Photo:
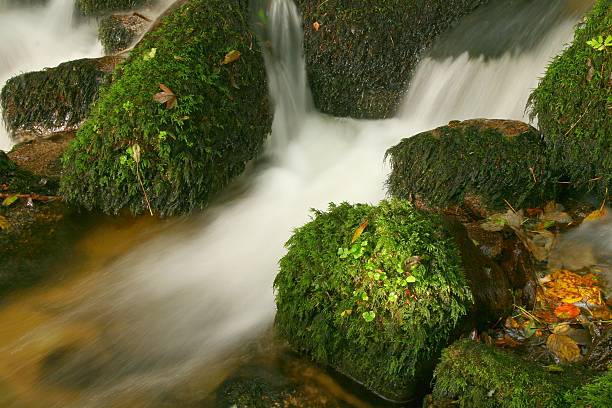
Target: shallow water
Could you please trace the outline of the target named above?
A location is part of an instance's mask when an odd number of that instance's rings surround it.
[[[121,228],[103,225],[84,239],[82,255],[57,268],[57,273],[68,278],[14,295],[0,307],[0,390],[6,388],[7,406],[74,406],[83,407],[184,406],[197,405],[242,362],[271,353],[266,336],[274,315],[272,284],[284,244],[293,229],[308,220],[308,208],[325,209],[330,201],[377,202],[385,196],[384,181],[388,170],[383,153],[401,139],[455,119],[479,117],[523,118],[526,98],[549,61],[571,39],[574,26],[591,1],[551,1],[520,20],[508,19],[495,3],[482,10],[482,28],[467,38],[451,33],[445,39],[458,55],[426,57],[417,69],[400,115],[389,121],[361,121],[326,117],[308,109],[308,92],[299,79],[304,67],[286,60],[269,60],[269,75],[289,79],[274,82],[273,99],[284,108],[293,100],[292,109],[278,109],[267,155],[259,161],[204,213],[162,222],[148,222],[146,218],[129,222]],[[510,38],[507,52],[496,52],[487,58],[468,54],[471,44],[489,39],[503,24],[513,24],[506,30]],[[329,395],[357,395],[372,407],[383,404],[360,391],[349,391],[334,378]],[[540,38],[528,47],[515,47],[527,31]],[[275,0],[285,19],[293,13],[287,0]],[[518,12],[528,1],[512,1]],[[270,28],[269,36],[277,35],[277,26]],[[469,20],[469,28],[480,23]],[[459,26],[456,33],[468,30]]]

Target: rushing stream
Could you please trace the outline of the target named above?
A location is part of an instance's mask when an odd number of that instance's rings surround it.
[[[267,34],[281,57],[266,57],[271,93],[277,107],[266,158],[258,162],[204,213],[158,223],[142,220],[123,226],[103,225],[82,242],[82,254],[57,268],[70,278],[15,296],[0,307],[0,394],[6,388],[5,405],[33,407],[187,406],[183,404],[167,405],[169,392],[178,387],[205,397],[231,369],[233,362],[252,352],[251,344],[264,336],[274,317],[272,283],[291,230],[307,221],[309,208],[325,209],[330,201],[377,202],[385,196],[384,183],[388,170],[383,158],[385,150],[401,139],[456,119],[485,117],[523,119],[527,97],[550,60],[571,40],[573,28],[592,2],[571,0],[535,1],[520,0],[493,2],[468,18],[452,32],[444,36],[418,67],[399,116],[390,121],[363,121],[327,117],[312,110],[301,57],[301,19],[291,0],[272,0]],[[94,55],[99,52],[89,25],[70,29],[75,42],[62,42],[69,52],[14,46],[21,37],[38,38],[56,47],[59,38],[48,35],[53,30],[45,13],[58,12],[64,2],[55,0],[45,9],[0,11],[0,31],[17,39],[0,43],[0,82],[11,72],[51,65],[75,56]],[[5,25],[6,13],[27,13],[29,18],[40,18],[39,31],[18,35],[26,17],[12,18],[13,32]],[[8,57],[26,51],[20,66],[7,67]]]

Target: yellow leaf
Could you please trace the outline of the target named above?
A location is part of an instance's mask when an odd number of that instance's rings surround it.
[[[568,336],[559,334],[553,334],[548,337],[547,342],[547,348],[561,360],[561,362],[575,362],[581,359],[580,349],[575,341]]]
[[[234,62],[240,58],[241,54],[240,52],[236,50],[231,50],[233,51],[228,52],[225,56],[221,63],[221,65],[225,65]]]
[[[9,225],[9,224],[8,220],[4,217],[0,215],[0,230],[8,229]]]
[[[603,217],[607,215],[608,210],[605,206],[606,202],[605,197],[599,209],[592,212],[583,220],[586,221],[593,221]],[[606,197],[607,195],[607,189],[606,191]]]
[[[355,232],[352,238],[351,243],[351,244],[355,242],[361,235],[365,229],[368,225],[369,222],[366,218],[366,220],[362,222]]]

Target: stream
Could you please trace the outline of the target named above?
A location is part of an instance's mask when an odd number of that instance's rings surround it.
[[[215,406],[209,394],[246,362],[275,367],[283,374],[311,384],[347,406],[385,406],[383,402],[324,370],[288,354],[273,339],[270,331],[275,311],[272,283],[290,231],[308,221],[310,208],[325,209],[329,202],[376,202],[385,197],[384,181],[389,170],[383,159],[385,151],[401,139],[460,118],[506,118],[526,121],[525,101],[549,62],[572,38],[573,29],[593,2],[585,0],[494,1],[465,18],[455,29],[440,38],[418,66],[396,118],[371,122],[322,116],[312,108],[301,50],[302,20],[291,0],[272,0],[267,34],[281,58],[266,57],[271,96],[276,105],[273,129],[266,152],[204,212],[166,220],[149,218],[103,220],[79,241],[75,255],[55,266],[54,279],[11,296],[0,304],[0,407],[130,407]],[[66,1],[53,0],[47,8],[0,8],[0,84],[15,73],[54,65],[65,60],[101,54],[93,22],[67,22]],[[3,129],[0,133],[0,149],[11,146]]]

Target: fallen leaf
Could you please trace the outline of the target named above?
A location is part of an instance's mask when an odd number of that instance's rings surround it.
[[[554,364],[550,365],[544,366],[544,369],[549,372],[562,372],[564,371],[562,367],[558,365]]]
[[[584,222],[588,222],[597,220],[607,215],[608,211],[606,207],[602,204],[602,207],[592,212],[586,217],[585,216]]]
[[[595,320],[612,320],[612,312],[606,307],[602,307],[604,308],[597,308],[591,311],[592,315]]]
[[[153,99],[158,102],[165,105],[167,109],[172,109],[178,105],[177,98],[173,91],[164,84],[160,83],[159,86],[162,91],[154,95]]]
[[[554,323],[558,322],[558,319],[553,312],[546,310],[538,310],[533,313],[537,318],[547,323]]]
[[[221,65],[226,65],[236,61],[240,58],[241,54],[240,52],[236,50],[231,50],[233,51],[230,51],[226,54],[221,62]]]
[[[7,219],[4,217],[0,215],[0,230],[4,230],[8,229],[10,225]]]
[[[352,238],[351,243],[351,244],[355,242],[362,234],[365,229],[368,225],[369,221],[367,219],[363,221],[356,230]]]
[[[559,335],[553,333],[548,337],[546,345],[549,350],[558,357],[561,362],[575,362],[581,359],[580,349],[574,340],[569,337],[565,335]]]
[[[495,345],[499,347],[506,347],[515,348],[519,347],[523,344],[515,340],[507,334],[505,334],[503,338],[498,339],[495,341]]]
[[[525,211],[527,211],[527,215],[530,217],[533,217],[543,214],[543,210],[540,208],[529,208]]]
[[[8,207],[15,203],[19,198],[19,196],[17,195],[13,195],[4,199],[2,203],[2,206]]]
[[[319,22],[315,21],[313,24],[313,28],[315,31],[319,31],[320,27],[321,26]]]

